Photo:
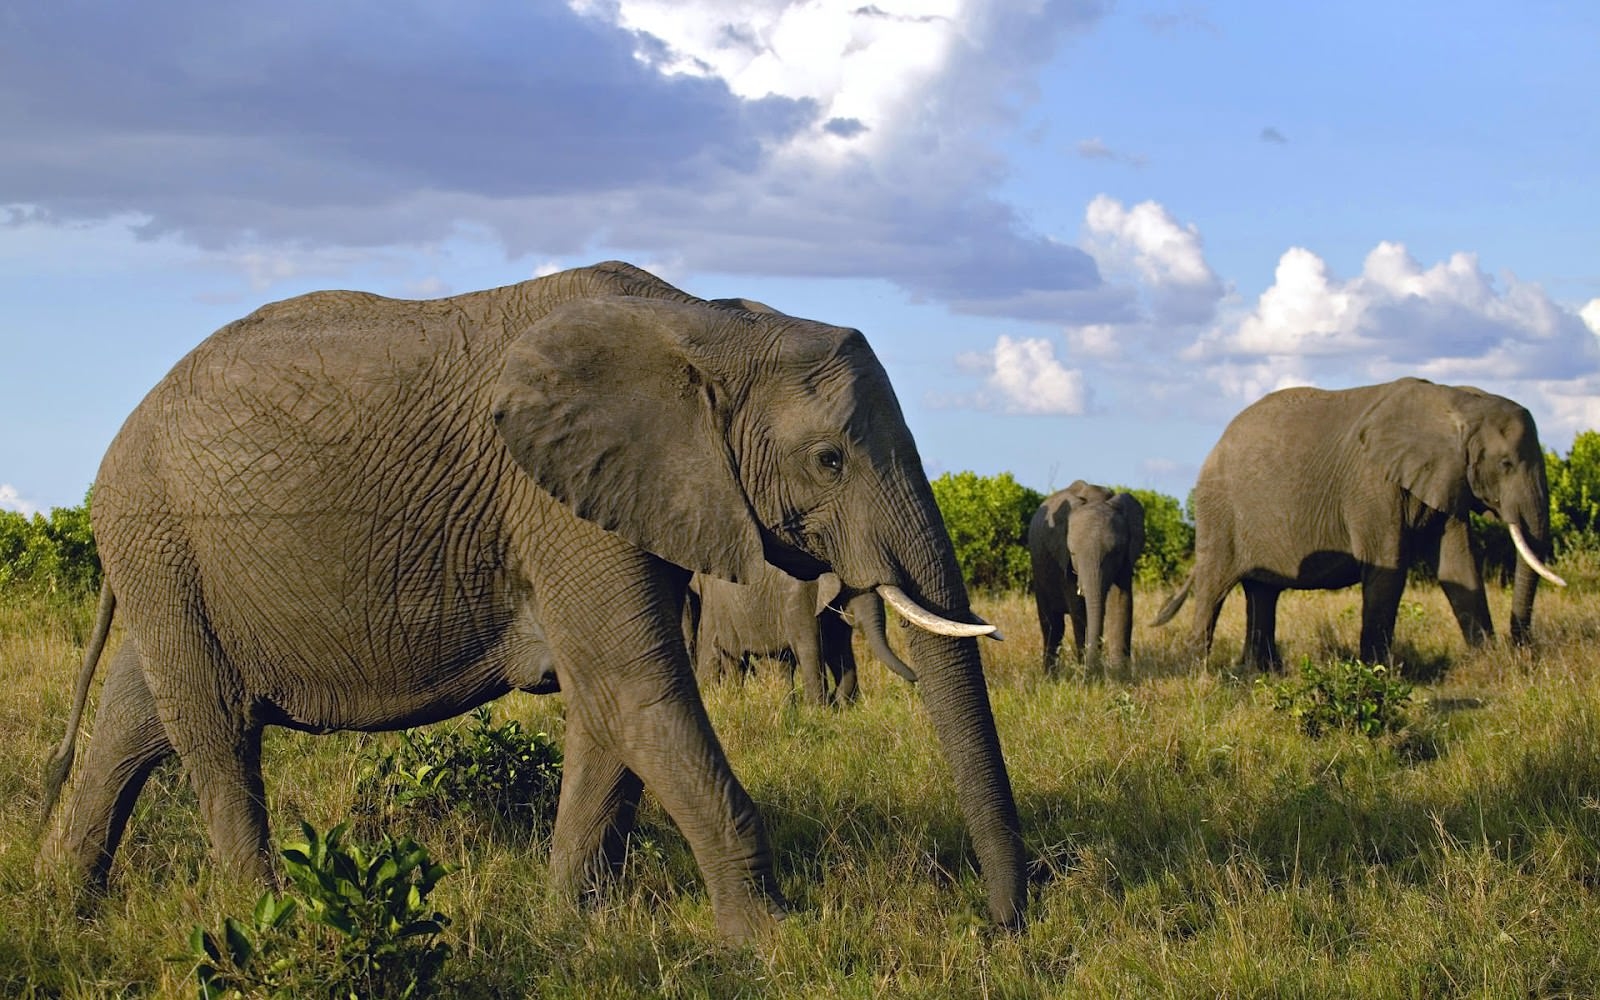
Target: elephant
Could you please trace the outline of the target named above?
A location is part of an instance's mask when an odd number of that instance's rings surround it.
[[[1091,676],[1102,671],[1101,648],[1103,644],[1106,667],[1119,673],[1126,672],[1131,651],[1134,572],[1145,543],[1144,508],[1133,495],[1079,480],[1049,496],[1032,516],[1028,531],[1035,603],[1042,636],[1044,672],[1048,675],[1056,674],[1066,618],[1070,614],[1075,649]]]
[[[856,660],[852,642],[854,628],[860,627],[875,657],[906,680],[915,682],[916,674],[887,645],[883,599],[874,591],[865,591],[845,600],[842,583],[836,574],[826,572],[813,581],[801,581],[773,567],[751,583],[737,584],[698,574],[690,584],[692,599],[686,604],[685,639],[693,645],[696,673],[702,685],[722,679],[730,672],[745,673],[751,656],[785,657],[800,677],[807,701],[820,705],[853,704],[859,693]]]
[[[186,767],[218,863],[270,883],[274,877],[260,760],[263,728],[383,731],[449,718],[514,689],[561,692],[566,719],[563,776],[548,863],[551,891],[575,897],[618,869],[645,788],[662,804],[693,850],[721,937],[760,941],[787,911],[766,832],[753,800],[733,773],[702,704],[682,635],[682,608],[691,574],[752,581],[772,564],[806,580],[831,570],[851,593],[876,591],[918,626],[908,637],[923,700],[951,772],[996,924],[1017,927],[1026,909],[1025,863],[1016,803],[993,716],[976,638],[993,630],[974,615],[925,472],[886,373],[860,331],[694,297],[636,267],[615,260],[484,291],[419,302],[328,290],[267,305],[204,339],[137,405],[109,446],[95,479],[92,521],[106,580],[65,736],[46,770],[47,815],[68,774],[90,681],[114,614],[130,637],[111,660],[96,724],[65,815],[44,837],[42,851],[103,885],[129,813],[153,766],[175,753]]]
[[[1277,600],[1284,589],[1334,589],[1360,583],[1363,591],[1359,657],[1373,663],[1390,661],[1396,616],[1410,566],[1419,561],[1433,566],[1466,642],[1477,646],[1495,635],[1469,531],[1468,514],[1485,511],[1505,523],[1521,559],[1515,574],[1510,624],[1512,642],[1528,642],[1538,577],[1566,585],[1542,560],[1551,552],[1548,489],[1543,455],[1532,415],[1515,401],[1474,388],[1403,377],[1393,382],[1332,391],[1298,386],[1269,394],[1237,414],[1203,463],[1193,495],[1197,558],[1186,582],[1159,613],[1154,624],[1168,622],[1192,592],[1196,602],[1192,636],[1202,655],[1209,651],[1221,605],[1234,584],[1242,582],[1246,599],[1245,669],[1283,669],[1275,634]]]

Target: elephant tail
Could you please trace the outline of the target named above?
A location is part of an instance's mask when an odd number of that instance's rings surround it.
[[[72,709],[65,736],[54,754],[45,764],[42,781],[43,797],[41,808],[41,827],[47,824],[73,764],[76,740],[80,729],[90,686],[111,627],[116,601],[108,581],[103,581],[94,628],[85,650],[83,662],[77,681]]]
[[[1176,615],[1190,594],[1193,581],[1193,573],[1191,572],[1177,592],[1166,603],[1152,622],[1151,626],[1160,626],[1165,624]]]

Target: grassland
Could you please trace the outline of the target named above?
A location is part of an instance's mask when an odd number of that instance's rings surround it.
[[[1211,669],[1201,671],[1182,647],[1183,624],[1135,631],[1138,679],[1129,684],[1042,679],[1031,602],[1017,594],[978,602],[1009,638],[985,645],[991,692],[1035,868],[1029,925],[1017,934],[994,934],[980,918],[982,897],[944,767],[913,690],[878,667],[863,667],[863,704],[844,712],[794,705],[776,673],[708,692],[708,707],[736,769],[763,809],[794,913],[761,951],[720,946],[691,858],[667,818],[647,804],[627,878],[586,913],[546,896],[544,836],[454,816],[407,831],[461,869],[441,883],[431,902],[453,918],[450,995],[585,997],[1446,997],[1544,997],[1600,995],[1600,567],[1567,564],[1573,589],[1541,592],[1534,647],[1465,649],[1438,588],[1413,586],[1402,611],[1397,645],[1416,686],[1409,730],[1375,740],[1342,732],[1311,740],[1252,678],[1234,678],[1219,666],[1238,651],[1243,602],[1230,600]],[[258,891],[214,871],[191,795],[175,767],[159,774],[138,805],[108,899],[84,905],[60,873],[34,870],[40,767],[62,730],[88,614],[14,605],[0,620],[0,997],[193,997],[185,941],[189,928],[246,912]],[[324,828],[349,815],[360,754],[394,736],[273,734],[267,740],[267,782],[276,831],[289,835],[300,816]],[[1349,656],[1356,640],[1358,594],[1288,594],[1279,613],[1288,658]],[[495,714],[560,736],[560,698],[508,697]],[[1492,605],[1502,629],[1509,596],[1497,592]],[[1160,595],[1145,595],[1139,616],[1148,619]]]

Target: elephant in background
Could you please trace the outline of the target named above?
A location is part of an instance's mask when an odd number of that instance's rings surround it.
[[[1074,647],[1091,676],[1107,668],[1122,674],[1128,669],[1133,621],[1133,577],[1145,543],[1144,509],[1134,496],[1079,480],[1046,498],[1033,516],[1028,531],[1036,609],[1042,635],[1044,671],[1051,676],[1056,673],[1068,615],[1072,624]]]
[[[1196,602],[1192,635],[1198,647],[1208,652],[1223,600],[1234,585],[1242,582],[1246,599],[1245,668],[1283,668],[1275,637],[1276,602],[1284,589],[1335,589],[1358,583],[1363,587],[1360,657],[1369,662],[1388,661],[1408,568],[1419,559],[1433,566],[1466,642],[1476,646],[1494,635],[1481,573],[1470,540],[1468,514],[1487,512],[1506,524],[1521,559],[1515,573],[1510,628],[1513,642],[1528,642],[1538,576],[1565,585],[1542,561],[1551,551],[1548,490],[1544,460],[1533,417],[1512,400],[1479,390],[1405,378],[1393,382],[1335,391],[1298,387],[1271,393],[1236,415],[1206,459],[1195,487],[1196,561],[1189,578],[1158,615],[1155,625],[1169,620],[1191,594]]]
[[[854,703],[859,693],[853,633],[859,627],[875,657],[906,680],[915,682],[915,673],[888,647],[883,600],[876,592],[866,591],[844,600],[841,580],[834,574],[826,572],[813,581],[802,581],[774,568],[753,581],[741,585],[698,574],[690,584],[691,598],[686,602],[685,636],[693,651],[697,675],[702,685],[747,672],[752,656],[784,658],[800,676],[806,700],[818,705]]]
[[[919,627],[907,635],[921,694],[947,761],[997,924],[1018,925],[1027,897],[1017,809],[993,719],[976,638],[993,630],[975,617],[920,458],[885,371],[859,331],[698,299],[627,263],[611,262],[449,298],[412,302],[347,291],[315,293],[268,305],[203,340],[139,403],[108,448],[94,486],[93,526],[107,580],[64,738],[46,771],[46,815],[68,777],[89,688],[114,615],[130,636],[112,659],[83,768],[43,849],[103,883],[134,804],[154,766],[174,753],[184,762],[217,860],[240,873],[271,880],[272,861],[261,764],[262,729],[276,725],[314,732],[399,729],[450,717],[514,689],[562,692],[567,721],[564,773],[550,851],[551,888],[575,896],[619,866],[645,788],[682,830],[702,873],[720,934],[735,940],[759,939],[786,907],[756,804],[733,773],[700,699],[681,626],[691,574],[752,581],[774,564],[803,579],[833,571],[850,593],[876,591]]]

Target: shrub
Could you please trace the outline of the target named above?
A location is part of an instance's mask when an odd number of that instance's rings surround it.
[[[1136,568],[1137,583],[1145,586],[1174,583],[1181,579],[1193,557],[1195,534],[1192,523],[1185,519],[1183,508],[1176,498],[1149,489],[1137,489],[1119,486],[1114,488],[1132,494],[1143,506],[1145,517],[1145,546]]]
[[[493,726],[487,705],[473,710],[468,728],[440,727],[404,730],[396,750],[369,754],[357,780],[358,809],[365,815],[377,815],[399,808],[437,817],[453,811],[470,811],[525,826],[548,824],[553,818],[559,794],[562,758],[559,746],[544,732],[529,733],[514,719]]]
[[[201,1000],[232,996],[281,998],[319,996],[335,1000],[351,997],[422,997],[428,995],[451,949],[438,939],[450,919],[425,905],[427,896],[450,869],[432,861],[427,850],[407,837],[396,840],[386,835],[370,850],[344,841],[347,823],[336,826],[323,835],[302,821],[303,842],[286,846],[281,854],[294,890],[280,897],[268,891],[258,900],[249,924],[227,916],[220,936],[196,926],[188,939]]]
[[[1300,664],[1298,680],[1270,683],[1263,678],[1257,682],[1269,689],[1275,710],[1290,712],[1307,735],[1316,738],[1331,730],[1344,730],[1372,737],[1402,730],[1409,724],[1408,708],[1413,685],[1391,675],[1386,666],[1345,659],[1320,666],[1307,656]]]
[[[1600,548],[1600,432],[1590,430],[1577,434],[1565,460],[1558,457],[1554,451],[1547,451],[1545,457],[1551,508],[1551,530],[1557,554],[1578,550]]]
[[[945,474],[932,481],[933,492],[950,537],[963,578],[970,588],[992,591],[1028,588],[1032,577],[1026,541],[1027,526],[1045,495],[1017,483],[1009,472],[987,477],[969,471]]]
[[[53,508],[48,515],[36,513],[31,517],[12,511],[0,511],[0,589],[13,593],[60,596],[70,600],[97,591],[100,583],[101,569],[90,525],[90,496],[86,495],[84,503],[76,508]]]

